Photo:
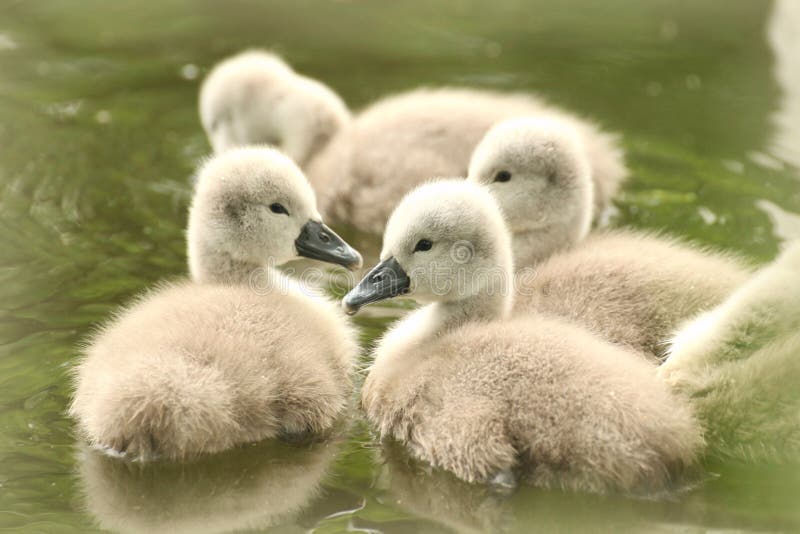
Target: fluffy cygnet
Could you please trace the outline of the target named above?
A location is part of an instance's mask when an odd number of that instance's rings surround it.
[[[495,201],[485,188],[461,180],[435,182],[418,188],[406,196],[387,223],[380,263],[342,301],[351,314],[364,304],[409,292],[418,300],[431,302],[395,324],[379,342],[362,391],[362,406],[369,421],[383,437],[402,441],[415,456],[471,482],[510,482],[514,473],[532,484],[598,492],[661,490],[694,461],[702,443],[701,431],[686,403],[672,393],[655,377],[655,368],[639,355],[613,345],[561,319],[536,314],[507,319],[514,298],[510,286],[513,277],[510,238]]]
[[[685,324],[670,341],[668,360],[659,368],[659,375],[692,402],[707,431],[709,448],[712,453],[747,461],[800,460],[800,320],[800,243],[795,242],[771,264],[765,267],[719,306]]]
[[[681,322],[720,303],[750,276],[750,270],[735,257],[692,246],[668,237],[627,231],[606,231],[586,237],[590,225],[592,184],[585,151],[573,129],[560,122],[530,118],[520,118],[503,122],[494,127],[477,147],[472,159],[468,180],[488,187],[498,203],[511,230],[519,293],[515,313],[542,312],[570,319],[608,340],[635,349],[656,360],[664,357],[668,338]]]
[[[297,74],[274,54],[252,51],[225,60],[210,73],[201,90],[200,107],[202,122],[216,151],[236,145],[263,142],[276,144],[303,166],[319,197],[321,212],[328,218],[367,233],[380,234],[391,211],[406,192],[433,176],[465,176],[472,151],[487,131],[499,121],[518,116],[536,116],[560,121],[573,127],[585,145],[595,187],[595,216],[600,215],[627,176],[623,153],[616,136],[603,131],[595,124],[546,103],[536,96],[457,88],[419,89],[384,98],[371,105],[351,119],[340,99],[327,86]]]
[[[318,152],[349,119],[349,112],[340,98],[326,86],[314,80],[296,73],[279,56],[266,52],[254,50],[244,52],[220,62],[207,76],[201,88],[199,103],[201,122],[216,154],[241,145],[266,144],[278,147],[300,165],[305,164],[310,156]]]
[[[329,428],[343,410],[351,390],[350,371],[358,352],[353,331],[340,311],[324,299],[305,294],[282,276],[274,267],[300,255],[353,267],[360,265],[361,256],[321,223],[311,187],[293,161],[270,148],[248,148],[229,151],[207,162],[201,170],[189,216],[188,253],[192,281],[159,285],[122,309],[90,339],[75,370],[75,390],[70,412],[91,444],[145,460],[156,456],[174,459],[224,450],[236,445],[285,434],[319,432]]]

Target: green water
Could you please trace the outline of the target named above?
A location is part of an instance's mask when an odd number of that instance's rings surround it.
[[[117,306],[153,282],[185,273],[183,229],[193,166],[209,150],[195,113],[198,82],[216,60],[246,47],[269,47],[282,53],[299,70],[331,85],[355,108],[388,93],[429,83],[536,91],[623,134],[633,177],[619,198],[612,224],[663,230],[740,253],[759,263],[773,257],[782,241],[800,235],[800,75],[800,46],[791,34],[800,35],[800,17],[793,1],[713,0],[422,1],[265,1],[0,1],[0,531],[81,532],[102,528],[157,531],[274,528],[280,532],[500,530],[519,531],[621,531],[800,530],[800,468],[708,462],[708,477],[681,495],[647,501],[559,493],[526,488],[507,499],[408,463],[398,451],[380,450],[359,421],[317,445],[264,444],[188,466],[123,464],[82,449],[64,412],[69,397],[68,372],[82,337]],[[389,318],[359,318],[365,340],[377,336]]]

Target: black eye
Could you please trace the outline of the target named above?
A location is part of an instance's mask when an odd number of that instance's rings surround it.
[[[431,249],[432,247],[432,243],[430,240],[426,239],[420,239],[422,240],[418,241],[416,245],[415,244],[414,252],[421,251],[427,251]]]
[[[501,170],[496,174],[494,178],[494,182],[508,182],[511,178],[512,176],[510,172],[505,170]]]
[[[288,211],[287,210],[282,204],[278,203],[274,203],[269,206],[269,208],[273,213],[289,215]]]

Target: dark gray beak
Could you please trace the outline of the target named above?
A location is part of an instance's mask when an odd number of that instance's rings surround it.
[[[340,265],[352,270],[360,268],[362,264],[362,258],[360,254],[328,227],[320,222],[311,220],[304,225],[299,236],[295,241],[296,248],[298,255],[309,258]]]
[[[342,304],[346,314],[351,315],[357,313],[361,306],[407,293],[410,288],[410,280],[407,274],[393,256],[376,265],[343,299]]]

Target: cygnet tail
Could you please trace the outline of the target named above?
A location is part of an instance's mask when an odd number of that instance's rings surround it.
[[[220,451],[233,445],[241,434],[240,425],[234,418],[236,395],[235,385],[228,382],[219,370],[211,366],[201,365],[184,355],[163,353],[140,361],[134,368],[117,373],[99,373],[90,369],[78,369],[78,387],[69,413],[76,417],[90,442],[113,453],[144,460],[158,458],[181,459],[203,453]]]
[[[672,340],[669,358],[658,372],[672,387],[690,398],[706,430],[707,442],[712,453],[751,461],[768,461],[779,460],[800,461],[800,243],[795,243],[771,264],[763,269],[719,306],[686,325]]]

